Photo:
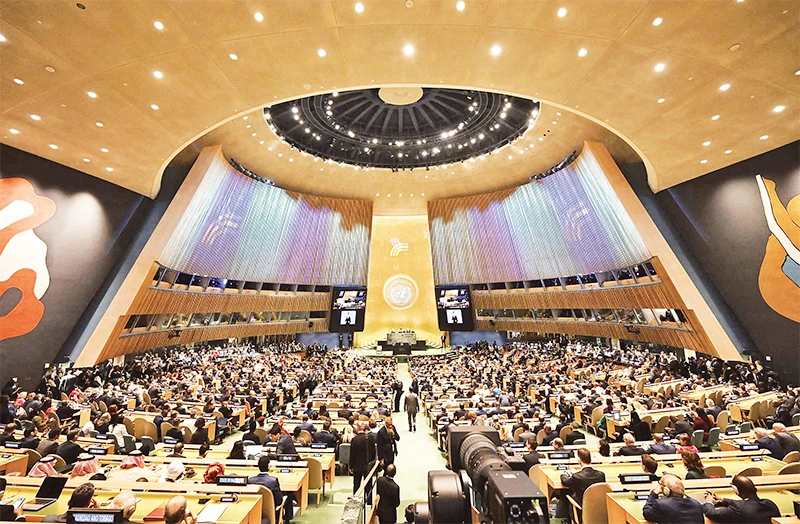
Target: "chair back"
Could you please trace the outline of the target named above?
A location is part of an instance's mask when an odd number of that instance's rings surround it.
[[[596,406],[592,411],[592,426],[596,426],[600,419],[602,418],[603,414],[603,406]]]
[[[104,401],[100,401],[98,402],[99,410],[103,413],[104,413],[108,411],[107,405],[106,405]]]
[[[703,446],[704,438],[704,430],[694,430],[691,436],[692,444],[699,449]]]
[[[124,454],[128,454],[136,449],[136,442],[133,436],[129,435],[123,435],[124,445]]]
[[[268,433],[267,433],[266,429],[260,427],[255,429],[254,433],[258,436],[261,441],[262,442],[266,442],[267,437]]]
[[[730,419],[734,422],[740,422],[744,421],[741,409],[738,405],[732,404],[727,407],[729,414]]]
[[[722,466],[709,466],[705,467],[705,471],[706,475],[710,478],[722,478],[726,477],[726,469]]]
[[[780,469],[778,473],[780,475],[796,474],[800,474],[800,463],[794,462],[795,463],[788,464]]]
[[[126,428],[127,433],[131,435],[135,435],[135,428],[134,423],[131,419],[127,417],[123,417],[123,422]]]
[[[350,460],[351,448],[351,443],[343,443],[339,445],[339,463],[349,469]]]
[[[758,427],[761,417],[761,402],[756,402],[751,405],[748,417],[750,421]]]
[[[729,412],[726,410],[720,412],[717,418],[716,424],[720,431],[725,431],[729,423]]]
[[[566,495],[567,500],[570,505],[571,509],[571,522],[577,524],[581,524],[581,520],[580,515],[582,508],[573,497],[571,494]]]
[[[800,425],[800,413],[798,413],[792,416],[792,418],[791,425],[794,426]]]
[[[573,445],[583,445],[585,446],[587,442],[586,439],[578,439],[573,442]]]
[[[152,400],[149,394],[146,391],[142,393],[143,400],[145,404],[146,405],[150,405],[152,404]]]
[[[308,490],[322,489],[324,482],[321,462],[318,459],[310,457],[304,457],[304,459],[307,463],[309,471],[308,484]]]
[[[161,430],[162,440],[165,435],[166,435],[169,430],[173,428],[172,424],[168,422],[162,422],[160,426]]]
[[[62,402],[69,402],[69,398],[66,394],[62,392],[60,397]]]
[[[559,434],[559,438],[563,441],[567,440],[566,439],[566,435],[571,431],[571,427],[569,426],[565,426],[560,430]]]
[[[141,437],[145,435],[145,427],[144,425],[146,421],[142,418],[136,418],[133,423],[134,427],[134,431],[132,433],[136,439],[141,439]]]
[[[158,440],[158,434],[156,426],[152,421],[144,420],[144,432],[141,438],[148,437],[154,441],[154,442]]]
[[[154,439],[146,435],[141,437],[141,444],[140,451],[144,454],[142,455],[148,456],[151,452],[155,450],[155,446]]]
[[[786,464],[800,462],[800,452],[796,451],[791,451],[793,452],[789,452],[783,459],[783,462],[788,463]]]
[[[665,429],[670,421],[669,416],[665,415],[658,419],[658,420],[653,431],[655,433],[664,433]]]
[[[36,450],[32,449],[23,449],[28,456],[28,463],[26,469],[26,475],[32,468],[42,457]]]
[[[606,494],[610,492],[612,487],[607,483],[596,483],[585,490],[583,498],[583,507],[582,524],[609,524],[606,500]]]
[[[524,428],[522,427],[520,427],[515,430],[513,434],[513,439],[515,442],[519,442],[521,440],[520,439],[519,435],[524,432]]]
[[[537,444],[542,444],[543,441],[546,435],[546,434],[543,428],[536,434],[536,438]]]
[[[190,442],[193,435],[193,433],[190,428],[183,426],[180,427],[180,428],[184,436],[184,440],[185,444]]]
[[[276,524],[276,509],[274,496],[271,490],[261,485],[259,490],[262,496],[262,523]]]
[[[300,433],[299,437],[303,439],[310,445],[312,442],[312,437],[310,432],[306,430],[301,430]]]
[[[762,476],[762,472],[761,468],[757,467],[748,467],[739,471],[736,475],[741,475],[749,477],[758,476]]]
[[[54,460],[55,458],[54,468],[57,471],[61,472],[65,467],[66,469],[66,463],[64,459],[60,456],[56,454],[53,454]]]
[[[752,423],[748,421],[746,422],[742,422],[740,426],[740,433],[747,433],[751,431],[752,431]]]
[[[706,447],[711,448],[718,444],[721,431],[719,427],[710,428],[708,440],[704,443]]]

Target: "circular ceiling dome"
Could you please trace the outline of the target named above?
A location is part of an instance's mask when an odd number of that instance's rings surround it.
[[[271,130],[294,148],[329,161],[365,168],[388,168],[394,170],[432,167],[464,161],[488,154],[520,138],[534,125],[539,112],[539,103],[528,99],[474,90],[401,87],[397,88],[368,89],[319,95],[275,105],[264,109],[264,116]]]

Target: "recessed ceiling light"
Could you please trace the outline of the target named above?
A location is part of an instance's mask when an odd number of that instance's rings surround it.
[[[0,35],[0,42],[5,42],[6,40],[6,39],[1,33]]]
[[[796,76],[800,76],[800,69],[798,69],[795,73]]]
[[[654,69],[656,72],[660,72],[664,71],[665,67],[665,64],[663,63],[659,63],[655,65]]]
[[[464,1],[458,1],[456,5],[456,9],[459,11],[464,11],[466,5]]]
[[[405,45],[403,48],[403,52],[405,56],[413,56],[415,52],[414,46],[410,43]]]
[[[706,161],[708,160],[704,159],[700,161],[701,164],[705,164],[708,162]]]
[[[664,20],[660,17],[658,17],[654,19],[652,23],[653,26],[660,26],[663,21]]]
[[[91,98],[97,98],[98,96],[95,92],[91,91],[90,91],[86,94]]]
[[[110,151],[106,148],[100,148],[101,152],[106,153],[107,153]]]
[[[499,56],[502,51],[502,47],[498,44],[496,44],[491,47],[490,51],[493,56]]]
[[[31,114],[30,117],[32,119],[36,121],[40,121],[41,119],[41,117],[35,114]]]
[[[737,51],[742,46],[738,43],[735,43],[729,47],[729,50],[733,52],[733,51]]]
[[[588,52],[585,48],[581,48],[578,52],[578,56],[581,57],[587,56]]]
[[[164,29],[164,25],[162,22],[158,21],[157,21],[152,25],[158,30],[162,30]]]
[[[54,144],[50,144],[49,147],[54,150],[58,149],[58,146]]]
[[[325,49],[321,48],[317,51],[318,56],[323,57],[327,56],[325,55],[327,54]]]
[[[263,22],[264,18],[263,14],[259,12],[256,12],[254,15],[254,19],[258,22]]]
[[[767,135],[762,135],[760,138],[760,140],[766,140],[770,137]]]
[[[155,104],[151,104],[151,109],[156,110],[160,109],[159,108],[159,106]]]
[[[236,54],[232,53],[228,55],[230,59],[235,61],[238,60],[238,56]]]
[[[364,5],[360,2],[357,2],[354,7],[355,11],[358,13],[363,13],[364,9]]]
[[[782,105],[778,105],[773,108],[773,112],[778,113],[779,113],[785,110],[786,106]]]
[[[724,153],[727,154],[731,154],[732,152],[732,150],[728,149],[729,150],[725,150]]]
[[[98,121],[94,124],[98,127],[102,127],[101,128],[105,125],[103,123]]]
[[[730,84],[726,84],[728,83],[721,85],[719,88],[720,91],[726,91],[730,88]]]
[[[90,159],[88,158],[83,158],[83,161],[87,163],[90,163]]]
[[[567,9],[564,7],[560,7],[557,12],[557,16],[563,18],[567,13]]]
[[[14,78],[13,80],[16,84],[21,85],[25,84],[24,83],[24,81],[18,78]]]
[[[54,73],[56,71],[55,68],[49,65],[48,65],[44,67],[45,71],[46,71],[50,73]]]
[[[113,172],[115,170],[111,167],[108,167],[105,169],[109,172]]]
[[[662,97],[657,100],[657,103],[660,104],[665,102],[665,98]]]
[[[13,128],[9,129],[10,133],[13,134],[19,134],[19,131],[17,129]]]
[[[710,118],[714,121],[719,120],[720,116],[721,115],[714,115]]]
[[[707,147],[707,146],[711,145],[711,141],[704,141],[702,145]]]
[[[158,71],[154,71],[153,74],[154,77],[158,79],[162,79],[164,75],[163,74],[162,72]]]

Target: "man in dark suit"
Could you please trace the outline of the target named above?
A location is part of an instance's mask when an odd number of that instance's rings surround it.
[[[363,479],[368,472],[368,465],[374,455],[374,451],[370,454],[370,441],[365,430],[365,425],[357,422],[356,429],[358,433],[351,441],[350,464],[350,472],[353,476],[353,493],[357,493]]]
[[[781,461],[786,454],[778,441],[770,436],[769,431],[764,428],[757,427],[755,430],[755,434],[756,438],[754,442],[760,449],[764,449],[770,452],[771,457]]]
[[[274,424],[269,433],[269,437],[272,442],[277,442],[276,451],[277,455],[287,454],[296,456],[297,452],[293,442],[291,436],[281,434],[280,426],[278,424]]]
[[[58,446],[56,453],[63,458],[66,464],[73,464],[78,460],[78,456],[86,452],[77,442],[80,432],[79,430],[71,430],[67,435],[67,440]]]
[[[654,444],[649,446],[646,452],[651,455],[655,454],[658,455],[673,455],[676,451],[675,447],[670,444],[665,443],[664,440],[663,434],[657,433],[653,434],[653,438]]]
[[[59,446],[58,442],[58,438],[60,433],[58,429],[51,429],[48,434],[47,438],[41,441],[39,445],[37,446],[36,451],[43,457],[48,455],[55,454]]]
[[[531,437],[526,440],[526,444],[528,453],[522,456],[526,464],[526,471],[529,471],[534,465],[538,465],[543,455],[539,454],[536,450],[538,445],[535,437]]]
[[[705,502],[702,507],[703,512],[708,519],[721,524],[728,523],[770,524],[773,518],[781,515],[780,511],[774,502],[757,497],[757,489],[750,478],[740,475],[735,475],[731,484],[734,491],[742,500],[723,499],[712,492],[707,492]]]
[[[265,455],[259,458],[258,465],[260,473],[248,479],[248,484],[259,484],[269,489],[272,493],[275,504],[276,512],[276,522],[278,515],[278,507],[283,501],[283,495],[278,478],[269,475],[270,460],[269,456]],[[284,509],[284,523],[290,522],[293,516],[293,499],[287,496],[286,505]]]
[[[635,445],[635,438],[631,433],[626,433],[623,437],[625,445],[619,448],[614,454],[616,456],[640,456],[645,454],[645,450],[639,446]]]
[[[408,422],[409,426],[409,431],[416,431],[416,417],[419,410],[419,400],[416,394],[410,389],[405,398],[404,409],[407,413]]]
[[[403,394],[403,384],[398,379],[390,386],[394,393],[394,408],[393,412],[400,412],[400,404],[401,398]]]
[[[386,467],[385,474],[377,480],[376,488],[379,499],[376,515],[377,514],[380,524],[395,524],[397,521],[397,509],[400,504],[400,488],[394,480],[396,472],[396,467],[393,463]]]
[[[545,425],[543,429],[545,433],[544,440],[543,438],[542,445],[545,446],[550,446],[554,439],[559,438],[558,432],[548,425]]]
[[[162,438],[161,433],[161,423],[167,421],[167,417],[169,416],[169,408],[166,406],[162,408],[160,413],[154,417],[153,422],[156,428],[156,431],[159,442]]]
[[[253,442],[255,444],[259,444],[259,445],[263,444],[259,436],[255,432],[257,425],[255,421],[251,421],[248,427],[248,431],[242,436],[242,440],[244,441],[248,440]]]
[[[646,520],[659,524],[704,524],[704,518],[702,506],[696,500],[684,496],[685,491],[682,481],[676,476],[672,474],[664,474],[658,484],[651,492],[643,508],[643,515]],[[665,496],[659,499],[659,495]]]
[[[338,438],[330,431],[331,427],[331,421],[327,419],[323,421],[323,429],[320,431],[314,434],[312,438],[314,443],[324,443],[327,448],[335,448]]]
[[[393,424],[391,417],[387,417],[383,427],[377,433],[376,439],[377,449],[377,457],[381,464],[384,468],[390,464],[394,464],[394,459],[397,454],[397,448],[396,443],[400,438]]]
[[[344,407],[338,410],[337,415],[341,418],[345,420],[347,420],[351,417],[353,416],[353,412],[352,412],[350,403],[348,402],[349,403],[345,403]]]
[[[35,450],[39,446],[40,442],[37,431],[35,427],[30,427],[25,429],[23,433],[23,437],[20,441],[20,448],[30,449]]]
[[[565,445],[573,445],[576,440],[586,439],[586,436],[577,429],[578,425],[574,423],[570,425],[570,431],[566,434],[565,439]]]
[[[582,505],[583,495],[587,488],[594,484],[605,482],[606,478],[604,473],[591,467],[592,460],[590,451],[585,448],[580,448],[577,453],[579,463],[581,470],[574,473],[570,471],[565,472],[561,477],[561,482],[564,487],[573,491],[575,495],[575,499],[578,504]]]
[[[773,424],[773,438],[780,444],[783,451],[787,454],[793,451],[797,451],[800,452],[800,439],[794,434],[786,431],[786,427],[783,423],[777,422]]]
[[[99,507],[94,498],[95,488],[92,483],[86,482],[74,489],[68,501],[68,509],[98,508]],[[67,522],[67,514],[66,513],[45,516],[41,522]]]

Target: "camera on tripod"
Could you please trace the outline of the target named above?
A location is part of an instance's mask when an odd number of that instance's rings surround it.
[[[525,473],[523,460],[509,457],[502,450],[498,431],[490,427],[480,426],[459,427],[452,426],[448,435],[448,470],[428,472],[428,502],[415,504],[416,524],[471,524],[475,522],[497,524],[549,524],[548,499]],[[520,461],[524,467],[519,468]]]

